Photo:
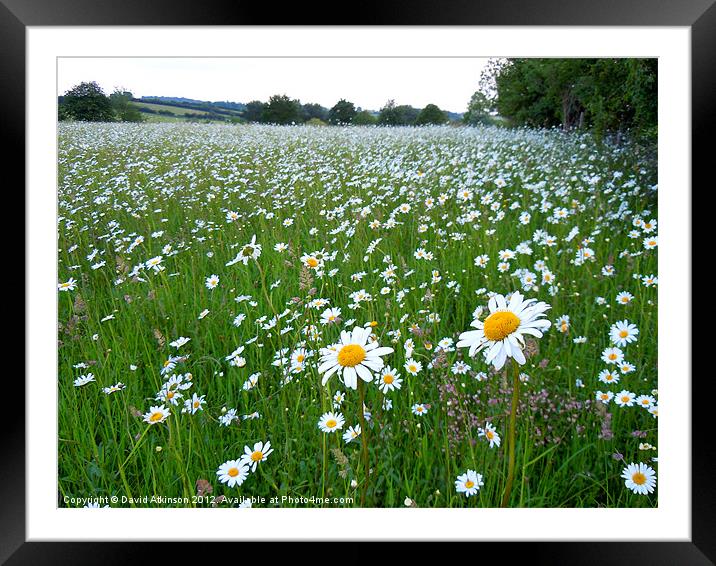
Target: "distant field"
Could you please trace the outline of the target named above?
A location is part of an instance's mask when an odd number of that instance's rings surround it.
[[[198,114],[205,115],[209,114],[207,111],[196,110],[178,106],[174,106],[163,104],[157,104],[141,102],[134,102],[132,103],[141,108],[147,108],[157,112],[164,111],[168,111],[178,116],[183,116],[187,114]]]
[[[170,115],[164,115],[144,113],[142,115],[145,119],[146,123],[189,123],[190,119],[182,116]]]

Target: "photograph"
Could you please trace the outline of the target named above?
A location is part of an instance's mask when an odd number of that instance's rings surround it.
[[[474,543],[535,564],[712,564],[716,553],[707,379],[693,379],[692,355],[700,350],[692,320],[693,187],[708,186],[714,87],[715,0],[609,5],[533,3],[452,6],[430,12],[420,3],[400,12],[362,10],[349,25],[257,16],[256,7],[199,11],[179,1],[118,9],[101,0],[0,0],[0,35],[6,172],[19,174],[25,189],[25,378],[18,411],[6,411],[0,481],[0,564],[124,564],[155,555],[155,543],[200,543],[207,559],[225,558],[227,543],[264,549],[273,542],[340,542],[351,558],[373,542]]]
[[[57,508],[659,508],[659,276],[658,57],[93,57],[57,57],[56,128],[57,154]]]

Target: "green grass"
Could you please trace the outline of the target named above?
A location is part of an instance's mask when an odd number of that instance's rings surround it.
[[[180,106],[175,106],[167,104],[160,104],[140,102],[133,102],[133,104],[141,108],[147,108],[157,112],[162,111],[168,111],[178,116],[183,116],[187,114],[197,114],[206,115],[208,112],[196,109],[192,109]]]
[[[197,479],[209,480],[214,496],[267,498],[266,506],[310,506],[314,503],[281,503],[280,497],[348,497],[352,501],[325,506],[359,506],[365,488],[367,506],[403,506],[406,496],[422,507],[499,506],[506,481],[510,369],[493,373],[480,355],[471,359],[462,347],[436,359],[438,342],[469,330],[475,308],[488,305],[485,291],[506,294],[517,291],[553,305],[547,317],[570,316],[568,332],[550,328],[522,370],[530,379],[521,385],[516,448],[516,476],[509,505],[527,507],[656,507],[657,495],[634,495],[619,476],[627,462],[651,462],[657,451],[639,449],[639,443],[657,444],[657,421],[646,409],[595,403],[595,390],[649,394],[657,387],[657,286],[645,287],[637,276],[657,274],[657,250],[644,250],[645,233],[629,238],[634,217],[657,218],[655,171],[628,152],[601,146],[587,138],[553,132],[496,128],[321,128],[168,124],[122,125],[59,124],[59,282],[77,279],[76,289],[59,293],[59,504],[72,497],[185,497],[189,503],[142,503],[138,506],[209,506],[207,501],[195,500]],[[383,358],[403,379],[403,387],[384,396],[373,382],[366,387],[366,405],[372,416],[366,433],[371,473],[366,481],[360,440],[345,444],[341,433],[359,422],[359,395],[332,376],[322,388],[317,361],[320,349],[336,342],[349,317],[359,326],[374,321],[377,341],[396,350]],[[612,324],[625,318],[639,327],[638,340],[621,349],[636,369],[611,386],[597,381]],[[160,372],[166,359],[177,354],[187,357],[172,373],[191,374],[192,385],[183,396],[205,395],[206,405],[194,415],[155,398],[166,379]],[[231,488],[216,479],[218,466],[243,454],[244,446],[269,440],[275,450],[241,486]],[[338,390],[345,392],[343,431],[323,435],[316,426]],[[287,358],[301,345],[312,352],[303,371],[285,383],[283,370],[272,363],[283,348]],[[557,283],[523,290],[515,269],[531,270],[543,259]],[[469,469],[482,473],[485,485],[469,499],[455,490],[455,479]],[[342,311],[340,325],[320,325],[321,309],[306,306],[319,297]],[[258,260],[226,266],[254,236],[263,249]],[[331,256],[321,277],[303,265],[301,256],[321,251]],[[150,426],[138,415],[163,402],[172,410],[168,420]],[[517,253],[506,272],[498,270],[499,252],[527,242],[532,255]],[[405,371],[405,341],[410,338],[423,371],[413,377]],[[487,422],[494,424],[503,444],[492,449],[477,430]],[[596,258],[578,266],[572,262],[585,237]],[[233,407],[238,415],[261,414],[221,427],[219,417]],[[363,288],[373,297],[352,310],[349,294]],[[246,367],[232,367],[225,358],[241,345]],[[553,247],[532,241],[536,230],[545,230],[557,240]],[[161,255],[163,272],[133,268]],[[470,373],[455,376],[450,369],[459,360],[470,364]],[[97,380],[76,388],[72,380],[90,371]],[[622,290],[635,296],[629,305],[619,305],[614,298]],[[570,213],[556,224],[547,220],[559,206]],[[612,438],[601,437],[606,412],[611,415]],[[257,386],[247,391],[241,387],[253,373],[260,373]],[[410,411],[415,402],[431,405],[421,418]],[[101,389],[119,381],[127,387],[108,396]],[[501,219],[482,198],[489,195],[505,214]],[[379,274],[392,262],[396,277],[388,282]],[[415,259],[417,247],[435,254],[432,260]],[[191,340],[177,350],[169,345],[181,335]],[[204,282],[214,273],[221,279],[213,291]],[[488,254],[487,267],[476,267],[474,257]],[[616,267],[613,277],[601,275],[605,264]],[[469,188],[473,198],[464,202],[457,193]],[[526,225],[518,220],[524,210],[532,214]],[[241,312],[247,317],[238,327],[231,323]],[[385,396],[393,402],[389,412],[381,407]],[[273,250],[279,241],[289,245],[285,252]]]

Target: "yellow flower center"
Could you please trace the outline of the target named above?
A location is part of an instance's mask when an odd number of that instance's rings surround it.
[[[150,417],[150,422],[155,422],[159,421],[163,418],[164,414],[161,412],[154,412]]]
[[[520,323],[520,319],[515,314],[510,311],[497,311],[488,316],[484,323],[484,334],[487,339],[495,342],[503,340],[517,329]]]
[[[326,427],[329,428],[333,428],[337,425],[337,421],[335,419],[331,419],[326,422]]]
[[[614,353],[610,353],[608,357],[610,360],[614,360],[617,359],[617,355]]]
[[[309,267],[314,268],[318,265],[318,260],[317,260],[314,258],[309,258],[306,263]]]
[[[263,458],[263,453],[260,451],[254,451],[251,456],[251,460],[255,462],[261,461]]]
[[[646,477],[643,473],[639,472],[633,474],[632,479],[633,482],[638,485],[643,485],[646,481]]]
[[[470,489],[475,485],[473,481],[468,480],[465,484],[465,487],[468,489]]]
[[[353,367],[358,365],[366,358],[366,351],[362,346],[355,344],[351,344],[343,347],[338,354],[338,361],[341,366],[348,367]]]
[[[303,354],[299,354],[296,359],[299,363],[304,361],[305,356]]]
[[[239,472],[238,468],[234,467],[232,468],[230,468],[227,473],[231,477],[236,477],[239,473]]]
[[[491,440],[493,439],[494,435],[495,434],[491,431],[489,429],[486,433],[486,437]]]
[[[620,337],[622,338],[626,338],[628,335],[628,331],[626,330],[622,330],[619,334]]]
[[[625,403],[630,401],[630,397],[626,396],[622,396],[622,402],[626,402]]]
[[[388,384],[392,384],[394,381],[394,376],[390,374],[387,374],[383,376],[383,379],[384,383]]]

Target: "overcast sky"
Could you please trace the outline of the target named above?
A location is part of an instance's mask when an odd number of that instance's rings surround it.
[[[476,58],[172,58],[58,58],[58,94],[62,94],[80,82],[96,81],[108,95],[118,86],[130,90],[135,97],[150,96],[186,97],[199,100],[245,102],[256,100],[266,101],[272,94],[285,94],[304,103],[316,102],[330,109],[341,97],[364,109],[378,110],[390,99],[420,108],[430,103],[437,104],[441,109],[464,113],[471,96],[477,89],[481,71],[488,59]]]

